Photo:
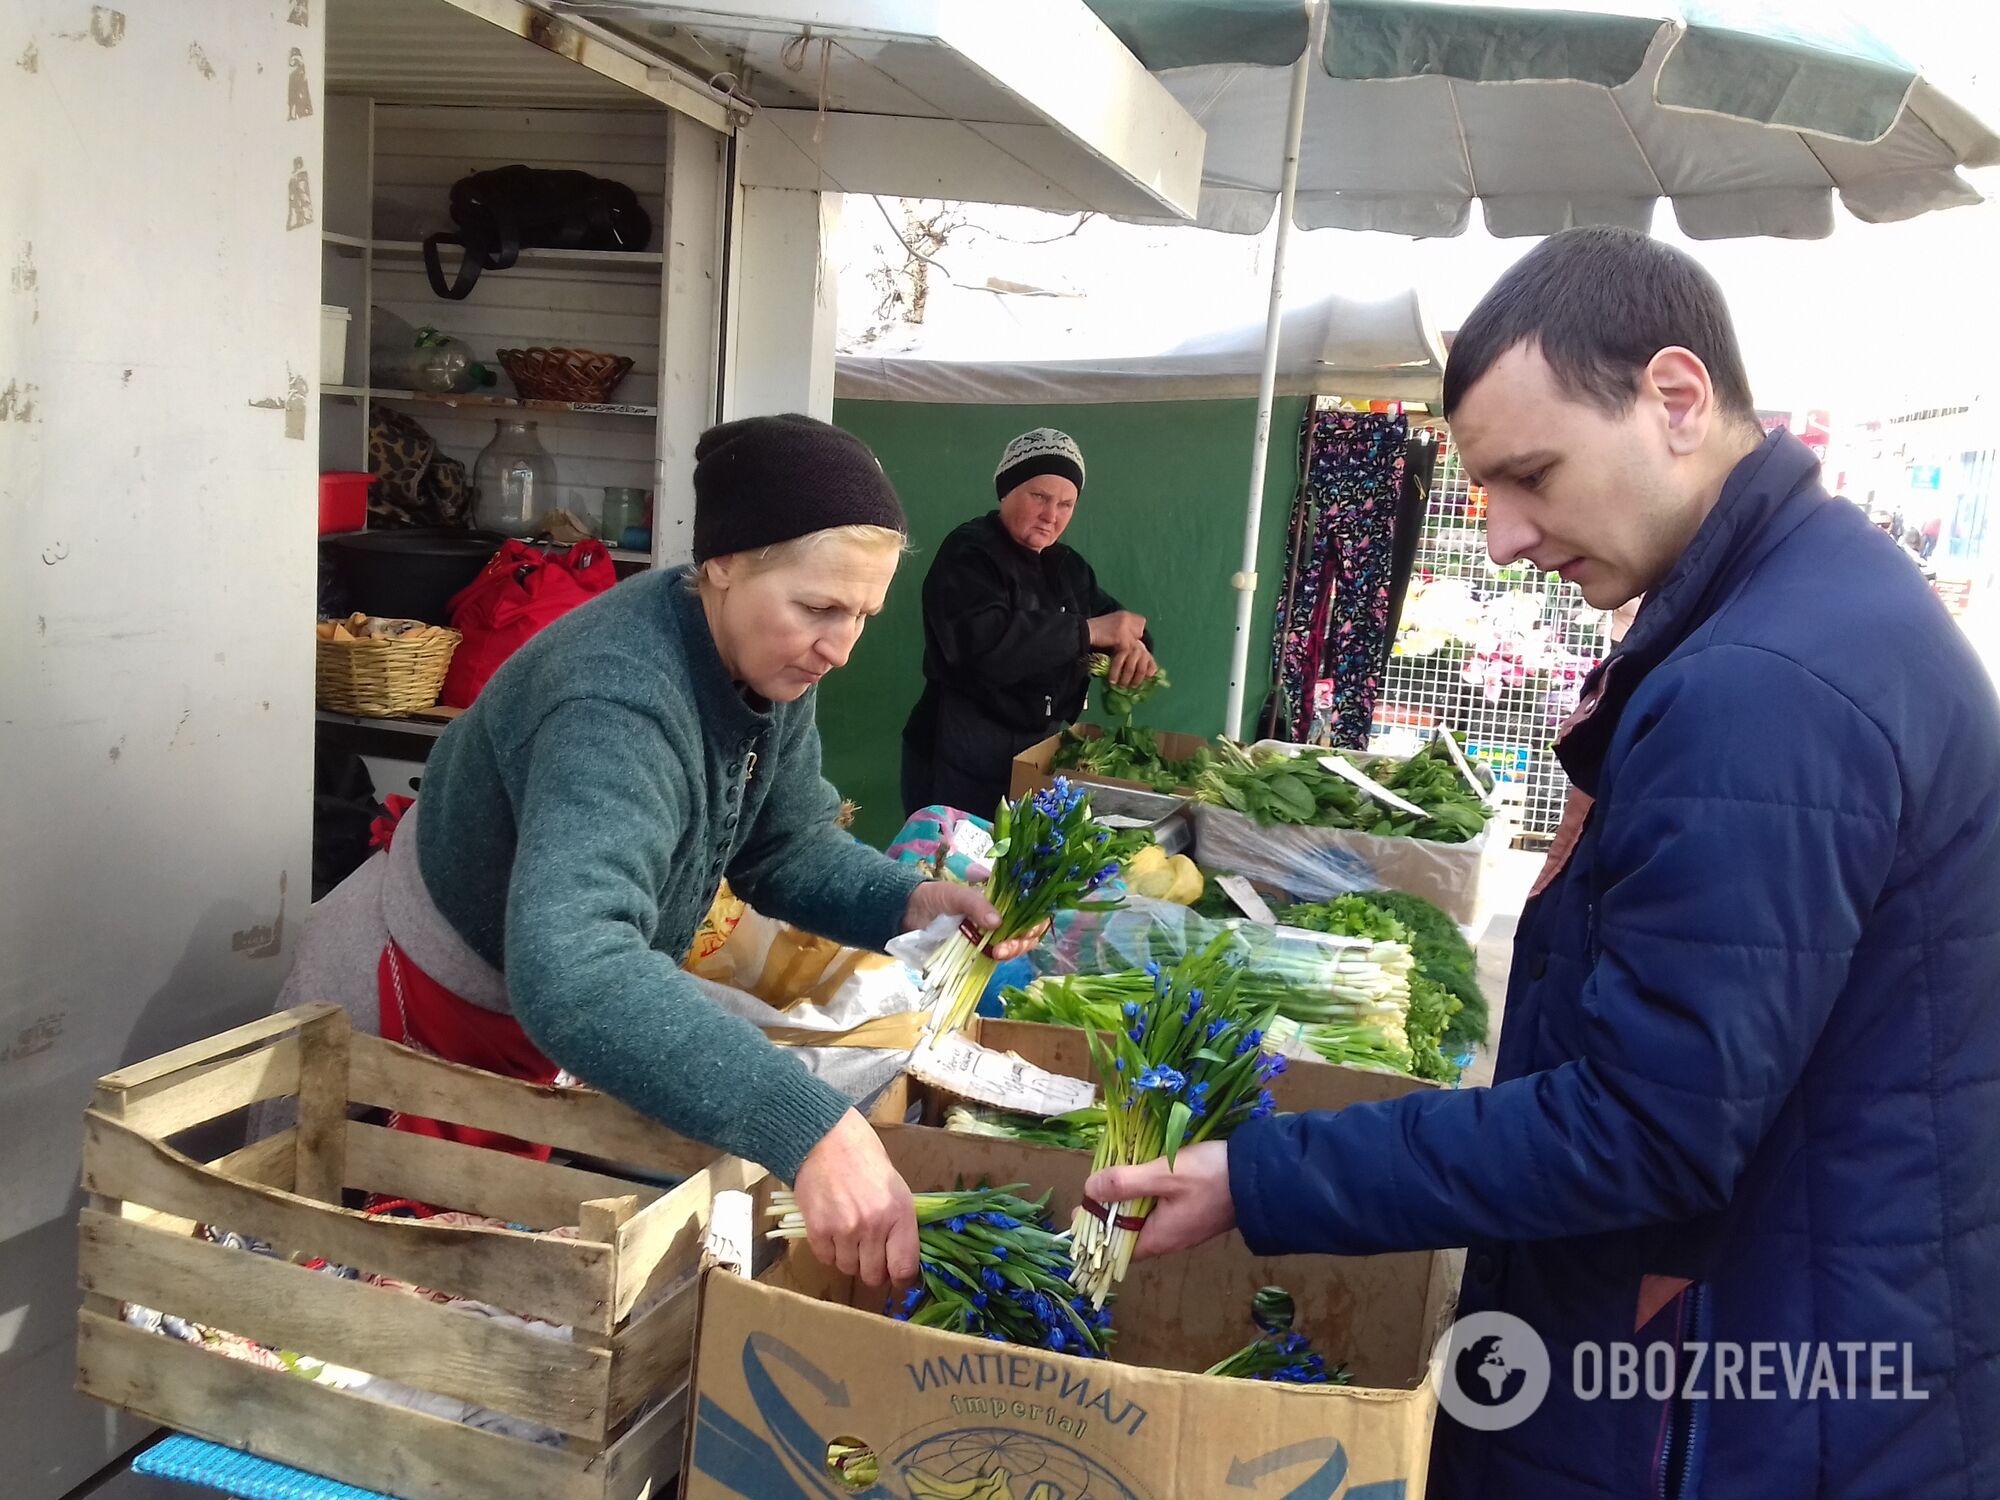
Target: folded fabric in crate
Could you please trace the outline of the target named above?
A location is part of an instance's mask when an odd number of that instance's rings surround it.
[[[123,1321],[134,1327],[201,1347],[224,1358],[340,1390],[372,1400],[545,1447],[563,1448],[563,1434],[540,1424],[339,1365],[300,1352],[266,1345],[238,1335],[129,1302],[122,1308]],[[303,1262],[311,1270],[430,1300],[540,1337],[567,1342],[572,1338],[571,1328],[513,1314],[475,1299],[449,1295],[316,1259]],[[213,1243],[276,1259],[276,1252],[265,1242],[199,1225],[194,1233]],[[495,1219],[456,1211],[423,1215],[432,1224],[493,1228],[520,1228]],[[576,1238],[578,1230],[572,1225],[547,1232],[562,1238]]]

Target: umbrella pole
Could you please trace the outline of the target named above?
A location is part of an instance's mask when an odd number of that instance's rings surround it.
[[[1237,598],[1224,734],[1232,740],[1241,735],[1260,537],[1261,511],[1272,422],[1284,298],[1286,261],[1292,229],[1308,86],[1312,69],[1319,66],[1328,20],[1328,0],[1313,0],[1307,45],[1294,65],[1286,128],[1286,144],[1270,283],[1270,297],[1249,476],[1241,569],[1230,579]]]

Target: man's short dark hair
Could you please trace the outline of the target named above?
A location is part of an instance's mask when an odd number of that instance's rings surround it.
[[[1443,384],[1443,404],[1447,417],[1500,357],[1519,344],[1535,343],[1562,389],[1615,415],[1627,411],[1637,395],[1640,373],[1661,349],[1682,346],[1697,356],[1708,369],[1722,413],[1746,421],[1755,421],[1754,402],[1722,288],[1694,258],[1638,232],[1614,227],[1566,230],[1545,240],[1514,265],[1480,301],[1452,342]]]

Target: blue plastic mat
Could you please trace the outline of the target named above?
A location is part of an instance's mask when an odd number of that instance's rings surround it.
[[[205,1486],[236,1500],[397,1500],[390,1496],[331,1480],[185,1435],[173,1435],[137,1456],[132,1463],[133,1472],[187,1484]]]

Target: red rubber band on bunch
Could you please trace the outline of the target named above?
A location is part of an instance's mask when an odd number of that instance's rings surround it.
[[[1136,1233],[1142,1230],[1146,1221],[1144,1217],[1125,1214],[1121,1214],[1112,1220],[1108,1206],[1086,1195],[1082,1200],[1083,1209],[1099,1220],[1111,1222],[1114,1227]]]

